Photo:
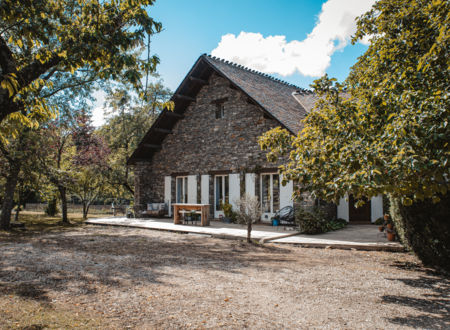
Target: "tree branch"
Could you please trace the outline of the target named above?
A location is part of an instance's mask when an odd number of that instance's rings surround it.
[[[63,90],[68,88],[72,88],[84,85],[95,81],[99,79],[93,78],[87,80],[72,84],[68,84],[56,89],[49,93],[41,96],[43,97],[41,98],[47,98],[52,96]]]
[[[14,59],[13,55],[5,40],[0,35],[0,67],[2,70],[2,75],[4,75],[10,73],[15,73],[17,72],[16,63]]]

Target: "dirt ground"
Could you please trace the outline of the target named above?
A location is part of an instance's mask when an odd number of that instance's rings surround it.
[[[84,226],[42,233],[22,234],[0,234],[0,327],[30,329],[57,328],[109,328],[113,329],[134,328],[235,328],[268,329],[291,328],[340,328],[344,329],[377,328],[450,328],[450,278],[422,267],[413,256],[403,253],[352,251],[325,249],[311,249],[280,245],[250,245],[234,240],[223,240],[198,236],[128,228]]]

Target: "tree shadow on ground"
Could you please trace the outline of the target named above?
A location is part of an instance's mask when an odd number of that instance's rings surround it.
[[[421,265],[409,262],[408,263],[396,262],[392,266],[397,268],[423,273],[417,278],[388,278],[388,280],[395,281],[399,281],[410,287],[429,290],[430,292],[422,295],[422,297],[415,297],[391,295],[386,295],[382,297],[383,302],[411,307],[423,313],[420,315],[409,315],[405,317],[397,317],[387,318],[390,322],[398,325],[407,326],[415,328],[446,329],[450,328],[450,280],[448,276],[444,274],[434,270],[422,267]]]
[[[52,300],[48,296],[46,291],[34,283],[21,282],[23,283],[16,283],[0,284],[0,294],[9,295],[13,293],[22,298],[35,300],[44,303],[48,303]]]
[[[258,268],[261,260],[278,265],[287,265],[294,259],[289,254],[289,250],[274,246],[251,245],[237,241],[221,240],[163,233],[143,235],[138,235],[135,230],[122,235],[115,235],[111,232],[105,234],[99,229],[93,233],[82,231],[67,233],[57,233],[33,236],[28,240],[21,238],[16,242],[10,240],[2,246],[2,253],[0,257],[0,294],[6,295],[13,294],[24,298],[46,303],[50,302],[49,291],[69,291],[73,294],[94,295],[99,285],[120,288],[135,284],[164,283],[159,279],[164,275],[164,281],[173,276],[194,270],[239,273],[247,267]],[[173,269],[168,272],[167,267]]]

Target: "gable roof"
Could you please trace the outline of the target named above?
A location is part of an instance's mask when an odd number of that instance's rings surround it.
[[[311,109],[305,109],[305,106],[296,99],[313,96],[314,93],[257,71],[246,68],[240,65],[210,56],[205,56],[205,59],[215,67],[221,73],[254,100],[265,110],[269,113],[291,132],[295,134],[301,129],[301,121]],[[309,107],[309,102],[304,105]],[[297,98],[293,96],[294,92],[297,96]]]
[[[159,149],[166,135],[171,133],[171,129],[179,119],[183,118],[183,114],[190,103],[194,101],[197,94],[206,83],[213,72],[227,79],[235,87],[240,90],[268,116],[274,119],[293,134],[297,134],[302,128],[301,120],[311,111],[318,97],[314,93],[265,74],[222,59],[203,54],[198,59],[177,89],[171,99],[176,104],[173,112],[166,110],[162,111],[129,159],[127,164],[134,164],[138,161],[151,159],[152,151]]]

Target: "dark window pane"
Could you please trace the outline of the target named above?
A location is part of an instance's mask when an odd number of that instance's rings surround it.
[[[262,206],[263,212],[270,212],[270,175],[262,175],[262,185],[261,189],[262,195]]]
[[[215,205],[216,211],[220,211],[221,210],[222,196],[222,177],[220,176],[216,176],[216,194]]]
[[[225,203],[229,203],[229,176],[224,176],[223,179],[224,177],[225,185],[225,195],[224,197]]]
[[[280,187],[279,176],[278,174],[274,174],[273,177],[273,208],[272,212],[275,212],[279,210],[280,206],[280,193],[279,189]]]
[[[177,183],[177,193],[176,202],[178,203],[182,203],[182,198],[183,194],[182,189],[182,178],[178,178],[176,179]]]
[[[223,118],[224,116],[224,105],[222,104],[217,104],[216,107],[215,114],[215,118],[218,119]]]
[[[187,190],[188,184],[188,179],[186,176],[184,179],[184,188],[183,186],[184,194],[184,201],[182,202],[187,203],[188,199],[187,194],[188,196],[188,188]]]

